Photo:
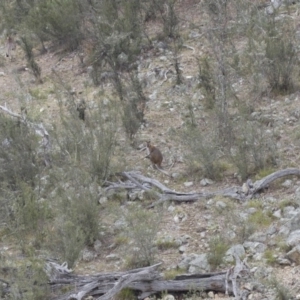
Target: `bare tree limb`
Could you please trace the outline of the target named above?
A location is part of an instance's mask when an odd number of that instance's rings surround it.
[[[227,271],[201,274],[185,274],[177,276],[172,280],[164,280],[157,269],[161,263],[147,267],[122,272],[102,273],[90,276],[71,275],[68,271],[62,273],[61,271],[67,269],[65,265],[51,264],[51,268],[57,268],[57,273],[54,277],[52,272],[50,278],[50,284],[54,290],[56,285],[60,288],[64,287],[72,290],[61,296],[56,296],[51,299],[56,300],[82,300],[85,296],[90,295],[94,296],[98,300],[108,300],[113,299],[123,288],[129,288],[139,293],[138,299],[143,299],[148,296],[165,291],[170,293],[175,292],[186,293],[192,291],[207,291],[222,292],[227,294],[234,295],[236,300],[243,300],[248,295],[248,291],[240,290],[241,283],[247,281],[250,276],[249,267],[245,261],[241,261],[239,257],[235,256],[236,261],[236,265]]]
[[[187,193],[175,191],[170,189],[157,180],[152,178],[146,177],[139,173],[131,171],[132,172],[123,172],[119,174],[128,179],[132,184],[126,183],[126,188],[140,188],[144,190],[150,190],[143,185],[146,183],[157,188],[161,191],[160,193],[155,191],[155,194],[158,199],[148,207],[151,208],[166,201],[186,202],[191,201],[197,201],[201,199],[208,199],[219,195],[240,201],[244,201],[253,198],[258,193],[265,189],[269,184],[278,179],[287,176],[300,176],[300,170],[295,168],[287,168],[289,169],[279,170],[253,183],[249,178],[242,187],[236,186],[226,188],[222,190],[207,192],[193,192]],[[108,188],[121,187],[125,187],[119,184]]]

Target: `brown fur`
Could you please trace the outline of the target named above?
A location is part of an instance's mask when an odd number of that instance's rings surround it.
[[[11,51],[16,49],[16,45],[13,37],[12,36],[8,36],[6,40],[6,57],[10,57],[11,55]]]
[[[161,151],[156,147],[151,144],[149,140],[147,143],[147,147],[149,151],[149,155],[147,157],[149,158],[153,165],[155,165],[159,168],[162,168],[161,163],[162,165],[163,157]]]

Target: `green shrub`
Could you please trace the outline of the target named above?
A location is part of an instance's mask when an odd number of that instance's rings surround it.
[[[272,250],[268,249],[269,250],[266,250],[264,254],[264,258],[265,258],[268,264],[273,265],[275,264],[276,260],[276,259]]]
[[[116,149],[116,133],[118,129],[118,116],[119,110],[112,101],[109,105],[105,106],[99,101],[98,106],[93,111],[89,111],[86,122],[87,126],[84,126],[83,122],[79,119],[74,102],[71,102],[69,107],[70,111],[66,114],[62,109],[61,118],[61,126],[55,128],[54,135],[56,146],[60,149],[55,156],[53,163],[61,165],[62,161],[70,163],[74,166],[89,172],[93,180],[97,180],[100,184],[110,176],[112,159]]]
[[[71,220],[66,220],[61,223],[56,225],[57,229],[56,235],[53,235],[52,245],[56,248],[51,250],[63,260],[63,261],[67,261],[69,267],[72,268],[74,264],[79,257],[80,253],[84,247],[85,243],[85,237],[83,232],[78,224],[74,224]]]
[[[159,228],[160,220],[160,213],[153,211],[148,211],[137,208],[131,207],[131,210],[125,215],[125,219],[127,224],[126,229],[126,234],[133,243],[129,243],[131,247],[131,255],[128,257],[127,266],[133,268],[143,267],[151,265],[155,263],[155,255],[157,251],[155,244],[155,238],[157,234]]]
[[[293,33],[283,29],[284,28],[278,29],[275,22],[271,22],[266,41],[265,56],[266,56],[265,71],[270,88],[275,92],[287,94],[293,91],[295,83],[295,69],[298,61],[295,41],[295,37]]]
[[[267,169],[276,166],[277,151],[276,142],[274,136],[271,134],[266,134],[265,128],[260,123],[252,122],[242,118],[241,122],[235,126],[235,137],[236,135],[234,146],[231,155],[231,159],[238,169],[239,173],[243,180],[247,179],[250,175],[263,169]]]
[[[35,4],[34,9],[31,9],[26,21],[26,24],[30,30],[37,34],[42,40],[51,40],[61,45],[63,45],[69,50],[73,50],[78,47],[83,37],[81,30],[81,24],[83,20],[83,16],[81,13],[81,8],[80,1],[75,0],[62,0],[58,1],[44,0]]]
[[[123,113],[122,117],[123,125],[128,136],[131,141],[133,140],[134,136],[137,132],[141,125],[144,121],[144,112],[146,105],[147,100],[142,88],[142,86],[138,78],[138,73],[134,74],[131,74],[131,82],[128,88],[127,88],[130,92],[125,97],[123,107]]]
[[[24,182],[34,186],[36,183],[36,176],[40,171],[38,155],[38,139],[36,134],[30,127],[23,123],[0,114],[0,162],[1,160],[0,178],[1,182],[6,182],[11,188],[15,189],[18,182]]]
[[[274,287],[276,294],[276,300],[290,300],[294,298],[291,294],[289,289],[278,281],[276,278],[273,278],[270,283],[271,283],[271,286]]]
[[[0,287],[0,291],[4,297],[3,299],[9,299],[13,300],[17,299],[32,300],[36,300],[47,299],[50,295],[50,290],[49,286],[48,279],[44,271],[44,262],[37,259],[23,259],[23,261],[11,261],[8,257],[6,258],[0,256],[1,269],[0,270],[0,277],[6,279],[10,284],[9,289],[5,289],[5,286],[1,284],[3,287],[3,291]]]
[[[279,207],[282,211],[285,207],[290,206],[294,206],[292,207],[297,208],[299,207],[299,203],[297,203],[297,200],[293,199],[287,199],[280,201],[279,206]]]
[[[216,95],[215,80],[212,71],[211,62],[208,57],[205,57],[201,59],[198,59],[198,74],[199,82],[200,80],[199,86],[201,89],[205,98],[205,108],[209,109],[213,109],[216,102]]]
[[[188,147],[188,151],[186,157],[189,169],[191,173],[195,173],[199,172],[201,176],[209,178],[213,180],[220,180],[222,177],[222,169],[221,164],[218,160],[220,154],[217,140],[214,131],[206,134],[202,134],[199,128],[189,127],[184,131],[182,138],[184,142]]]
[[[209,241],[209,245],[210,251],[208,257],[208,261],[211,266],[214,270],[221,264],[222,264],[223,260],[225,254],[228,249],[228,245],[221,236],[216,236]]]
[[[60,203],[56,206],[59,208],[58,217],[58,223],[62,219],[61,225],[66,226],[64,225],[70,223],[83,235],[85,244],[90,245],[99,237],[99,217],[98,196],[97,191],[91,188],[94,184],[91,180],[90,176],[78,169],[74,168],[69,170],[65,168],[66,178],[69,182],[73,181],[73,185],[66,189],[65,186],[66,183],[57,183],[57,187],[59,190],[55,198]],[[68,173],[72,171],[72,174]],[[63,214],[60,213],[61,210]]]
[[[46,221],[48,208],[47,203],[40,200],[36,192],[32,188],[31,186],[21,181],[18,186],[19,191],[16,195],[15,202],[11,204],[12,208],[14,212],[13,217],[13,222],[16,229],[32,232],[42,231],[43,225]]]
[[[129,288],[125,288],[123,289],[116,295],[115,299],[118,300],[135,300],[136,298],[136,296],[133,290]]]
[[[257,211],[249,216],[248,219],[248,221],[254,225],[254,226],[259,227],[263,226],[267,226],[271,224],[272,220],[271,216],[270,216],[262,211],[260,210]]]
[[[165,239],[159,239],[156,241],[156,245],[159,250],[175,249],[178,248],[178,243],[176,243],[176,241],[172,239],[173,240]]]
[[[179,269],[181,268],[177,268],[175,269],[171,269],[163,272],[163,276],[165,280],[172,280],[176,278],[176,276],[181,275],[187,272],[185,271],[187,270]]]
[[[42,83],[41,74],[41,69],[39,65],[37,63],[34,57],[33,52],[33,45],[28,36],[23,35],[21,38],[21,46],[25,54],[26,59],[29,67],[33,73],[38,83]]]

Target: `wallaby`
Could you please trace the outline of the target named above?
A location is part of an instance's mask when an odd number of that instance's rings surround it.
[[[85,115],[86,105],[84,99],[80,100],[80,101],[77,106],[77,110],[79,113],[79,119],[83,120],[84,122],[85,120]]]
[[[156,147],[152,145],[150,141],[147,141],[146,146],[148,153],[149,154],[145,157],[148,158],[149,158],[152,164],[153,168],[155,168],[166,175],[172,178],[172,176],[162,169],[162,165],[161,165],[163,160],[163,156],[160,150]]]
[[[9,35],[10,36],[7,36],[5,48],[6,48],[6,57],[11,57],[11,51],[16,49],[16,44],[13,37]]]
[[[154,168],[154,165],[160,169],[162,168],[161,164],[163,160],[163,157],[161,151],[156,147],[152,145],[150,141],[147,141],[146,145],[149,153],[146,157],[149,158]]]

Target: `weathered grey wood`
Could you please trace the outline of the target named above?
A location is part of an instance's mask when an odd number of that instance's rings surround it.
[[[113,288],[112,288],[106,293],[102,296],[96,299],[99,300],[109,300],[124,288],[129,287],[131,283],[138,280],[139,282],[148,281],[150,280],[152,283],[152,280],[159,274],[151,274],[151,269],[147,268],[146,269],[137,273],[133,274],[131,274],[123,275],[114,286]]]
[[[132,172],[133,171],[129,172],[125,172],[127,173],[136,179],[137,179],[143,182],[148,183],[156,187],[162,191],[162,192],[167,193],[176,193],[176,192],[168,188],[164,185],[155,179],[150,178],[142,175],[136,172]]]
[[[139,282],[133,282],[127,286],[135,290],[142,291],[142,293],[139,297],[139,299],[142,299],[153,294],[160,293],[158,292],[168,291],[168,293],[177,292],[183,292],[183,293],[191,291],[210,291],[221,292],[225,293],[225,275],[216,275],[216,276],[204,278],[197,278],[182,280],[157,280],[149,282],[137,281]],[[229,292],[231,293],[232,289],[229,288]]]
[[[290,168],[278,171],[277,171],[257,181],[253,185],[249,178],[245,184],[246,188],[235,186],[226,188],[222,190],[211,192],[187,193],[179,192],[170,189],[156,180],[151,178],[146,177],[138,173],[134,172],[127,172],[121,173],[125,177],[133,182],[138,187],[143,187],[142,183],[148,183],[153,186],[161,190],[161,193],[155,192],[158,200],[149,205],[148,208],[151,208],[166,201],[186,202],[191,201],[197,201],[203,199],[207,199],[212,198],[218,195],[241,201],[247,200],[252,198],[256,194],[268,186],[272,182],[280,178],[293,175],[300,176],[300,170],[295,168]]]
[[[74,286],[74,289],[64,295],[51,298],[57,300],[80,300],[87,295],[95,295],[98,297],[101,295],[100,299],[110,299],[123,288],[129,285],[130,282],[137,280],[146,281],[158,280],[161,276],[156,269],[161,263],[152,266],[131,270],[124,272],[106,273],[102,273],[90,276],[84,276],[74,275],[67,272],[61,273],[61,267],[57,264],[51,264],[51,273],[47,272],[50,281],[49,283],[55,291],[57,285],[60,289],[63,286]],[[54,270],[57,265],[57,273],[55,274]],[[49,265],[45,268],[49,270]]]
[[[122,174],[125,176],[135,184],[135,185],[143,190],[148,190],[150,189],[144,186],[137,180],[128,172],[123,172]]]
[[[186,274],[177,276],[174,280],[164,280],[157,269],[160,263],[152,266],[121,272],[105,273],[101,273],[90,276],[83,276],[70,274],[68,269],[63,263],[62,267],[55,263],[51,265],[51,274],[47,266],[48,276],[50,275],[50,284],[54,287],[58,282],[60,288],[62,283],[67,283],[63,286],[75,287],[71,291],[61,296],[51,298],[54,300],[82,300],[84,296],[91,295],[98,298],[96,300],[107,300],[111,299],[124,288],[129,288],[139,293],[139,299],[143,299],[148,296],[165,291],[170,293],[174,292],[205,291],[209,291],[220,292],[228,294],[234,294],[236,300],[241,300],[246,299],[248,291],[240,290],[241,283],[249,280],[250,274],[250,269],[245,260],[241,261],[239,257],[235,256],[236,264],[227,271],[202,274]],[[57,274],[55,274],[55,268],[57,265]]]
[[[139,298],[142,299],[150,295],[165,291],[172,292],[187,292],[193,290],[209,290],[218,292],[225,292],[226,286],[225,280],[226,272],[222,272],[206,274],[181,275],[173,280],[163,280],[160,274],[157,270],[158,264],[148,267],[136,269],[124,272],[106,273],[102,273],[90,276],[84,276],[74,275],[67,272],[62,272],[58,264],[57,274],[54,274],[53,269],[57,264],[51,265],[52,271],[50,277],[50,283],[54,291],[57,284],[60,288],[63,286],[74,287],[74,289],[63,295],[51,298],[54,300],[81,300],[88,295],[92,295],[99,300],[107,300],[111,299],[124,288],[127,287],[139,292],[140,294]],[[229,281],[228,290],[231,294],[232,289]]]
[[[277,171],[257,181],[253,184],[254,186],[253,190],[251,192],[253,195],[258,192],[265,188],[272,182],[280,178],[293,175],[300,176],[300,170],[296,168],[288,168],[286,169]]]

